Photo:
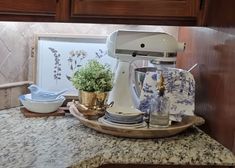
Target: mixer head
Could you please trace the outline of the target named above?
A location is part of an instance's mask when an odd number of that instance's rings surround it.
[[[185,47],[185,43],[178,43],[174,37],[170,35],[165,33],[155,32],[131,31],[128,31],[120,30],[113,33],[108,37],[107,41],[108,51],[108,55],[115,58],[119,59],[121,61],[129,61],[129,62],[140,59],[143,60],[154,60],[154,62],[161,63],[169,63],[174,62],[176,61],[177,51],[182,51]]]

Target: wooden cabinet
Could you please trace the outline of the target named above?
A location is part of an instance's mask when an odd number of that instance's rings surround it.
[[[235,1],[233,0],[203,0],[205,1],[204,3],[205,9],[203,13],[202,24],[200,24],[204,26],[229,27],[234,27],[235,25],[235,11],[234,13]]]
[[[71,20],[74,21],[88,22],[90,21],[95,22],[112,23],[116,23],[153,24],[178,25],[197,25],[197,16],[199,4],[199,0],[144,0],[146,1],[140,0],[71,0]]]
[[[68,22],[103,23],[126,24],[137,24],[160,25],[191,26],[235,26],[235,14],[233,8],[235,4],[235,0],[225,0],[227,1],[219,0],[15,0],[0,0],[0,21],[47,21]]]
[[[18,1],[10,0],[0,0],[0,20],[4,21],[48,21],[71,22],[105,23],[141,24],[166,25],[197,25],[197,17],[199,2],[200,0],[127,0],[16,0]]]
[[[57,0],[0,0],[0,20],[5,21],[12,21],[10,20],[17,21],[53,21],[55,20],[56,12],[56,8]]]

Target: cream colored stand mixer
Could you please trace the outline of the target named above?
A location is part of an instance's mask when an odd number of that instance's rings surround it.
[[[177,52],[185,50],[185,43],[181,43],[177,42],[175,38],[169,34],[157,32],[128,31],[122,30],[118,30],[120,31],[113,32],[107,39],[108,55],[117,59],[118,63],[115,73],[114,85],[111,91],[108,99],[108,103],[114,102],[112,109],[117,109],[123,113],[128,113],[134,109],[138,107],[138,98],[133,90],[133,88],[130,82],[130,66],[133,61],[138,60],[153,60],[161,64],[173,62],[175,63],[176,61]]]

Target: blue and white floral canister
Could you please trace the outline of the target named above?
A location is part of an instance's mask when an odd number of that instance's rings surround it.
[[[195,82],[194,78],[191,73],[185,70],[174,68],[168,68],[166,69],[158,70],[155,72],[147,72],[144,80],[143,87],[141,91],[140,100],[139,110],[143,111],[144,112],[149,112],[150,108],[150,102],[154,96],[155,95],[157,94],[156,86],[160,79],[160,76],[162,72],[162,74],[165,80],[165,97],[169,99],[170,103],[170,120],[172,121],[176,121],[180,122],[182,120],[182,116],[185,115],[194,115],[195,103]]]

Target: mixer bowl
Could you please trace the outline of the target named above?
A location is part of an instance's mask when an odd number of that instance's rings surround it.
[[[156,67],[140,67],[142,68],[138,68],[134,69],[134,88],[136,89],[134,89],[136,93],[137,96],[140,97],[141,91],[143,87],[143,83],[145,78],[146,73],[149,72],[155,72],[159,69]]]

